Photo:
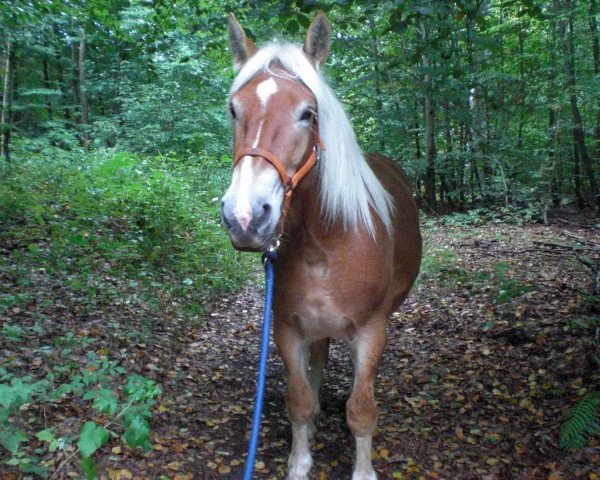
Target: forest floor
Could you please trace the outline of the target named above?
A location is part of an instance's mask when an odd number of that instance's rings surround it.
[[[491,223],[470,225],[428,220],[424,229],[425,254],[421,277],[405,304],[389,321],[387,347],[375,389],[381,412],[373,450],[374,466],[381,479],[552,479],[598,479],[600,474],[600,438],[593,439],[579,451],[559,449],[558,436],[566,412],[588,391],[600,389],[598,322],[599,313],[592,271],[585,263],[600,261],[600,232],[558,219],[552,225]],[[151,418],[150,452],[129,448],[114,437],[99,450],[99,479],[237,479],[241,476],[252,409],[262,313],[262,275],[236,295],[220,300],[201,326],[190,324],[184,316],[143,310],[128,302],[100,305],[81,314],[78,299],[69,292],[60,278],[38,271],[36,281],[11,288],[44,289],[42,296],[62,299],[57,303],[45,303],[45,314],[56,328],[46,330],[46,341],[68,328],[78,338],[95,336],[94,351],[120,361],[125,368],[155,380],[163,388]],[[345,403],[351,386],[352,370],[348,349],[342,342],[333,341],[321,397],[322,410],[314,449],[313,479],[350,479],[354,441],[345,423]],[[264,418],[256,478],[283,479],[292,436],[284,405],[285,384],[282,364],[272,347],[269,363]],[[61,431],[75,430],[73,417],[98,418],[84,402],[66,402],[44,412],[44,421]],[[17,362],[22,371],[37,374],[45,365],[32,348],[0,345],[0,358],[10,351],[0,365]],[[27,324],[34,308],[26,305],[0,315],[0,320]],[[64,465],[52,478],[79,478],[76,462]],[[62,464],[61,452],[44,452],[46,460],[54,456],[54,465]],[[1,480],[17,479],[16,470],[6,470]],[[4,287],[11,280],[0,275]]]

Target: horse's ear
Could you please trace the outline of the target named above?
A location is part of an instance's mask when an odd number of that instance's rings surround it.
[[[228,25],[230,48],[233,58],[233,64],[236,71],[240,69],[252,55],[256,54],[257,48],[251,39],[247,37],[246,33],[237,20],[234,14],[230,12]]]
[[[315,65],[317,68],[324,64],[328,56],[331,43],[331,25],[325,14],[321,11],[319,11],[309,27],[304,45],[304,52]]]

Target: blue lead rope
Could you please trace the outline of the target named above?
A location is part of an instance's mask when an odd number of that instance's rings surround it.
[[[243,480],[251,480],[253,475],[255,460],[259,438],[264,395],[267,363],[269,351],[270,330],[274,276],[274,268],[273,263],[276,259],[277,255],[275,251],[268,251],[263,253],[263,259],[265,270],[265,300],[261,344],[258,373],[257,386],[250,439],[244,473]]]

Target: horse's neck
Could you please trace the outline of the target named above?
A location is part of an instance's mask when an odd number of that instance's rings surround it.
[[[316,171],[312,171],[299,185],[293,195],[291,202],[289,217],[286,222],[284,248],[297,252],[303,249],[321,249],[331,242],[336,234],[336,226],[329,227],[324,224],[322,217],[318,182],[316,178]]]

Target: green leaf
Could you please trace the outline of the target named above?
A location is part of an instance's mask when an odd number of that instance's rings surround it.
[[[83,426],[79,434],[79,438],[77,444],[82,456],[85,458],[89,457],[104,444],[108,441],[109,435],[108,431],[103,427],[98,425],[94,422],[88,421]]]
[[[88,457],[83,459],[80,464],[81,468],[85,475],[87,480],[92,480],[96,477],[97,471],[97,464],[96,460],[92,457]]]
[[[6,448],[10,453],[15,454],[19,447],[20,443],[27,441],[27,437],[23,431],[16,429],[12,430],[8,430],[0,431],[0,444]]]
[[[149,436],[150,428],[147,420],[140,415],[136,415],[130,420],[128,428],[123,437],[126,443],[131,447],[135,447],[139,446],[146,450],[152,449],[149,440]]]
[[[291,34],[294,34],[298,32],[300,27],[299,23],[295,20],[290,20],[290,21],[286,23],[285,27],[287,31]]]
[[[36,435],[37,438],[41,441],[50,442],[54,440],[54,436],[52,432],[52,429],[44,429],[46,430],[39,431]]]
[[[493,328],[495,324],[494,320],[489,320],[484,324],[483,329],[484,331],[488,331],[492,329]]]
[[[600,405],[600,391],[592,391],[580,400],[567,414],[559,435],[560,448],[573,448],[578,449],[584,447],[590,437],[597,435],[600,431],[600,419],[597,410]]]
[[[311,21],[309,17],[306,15],[302,13],[297,13],[296,18],[299,24],[304,28],[308,29],[310,26]]]
[[[93,399],[94,401],[91,407],[101,413],[107,413],[111,415],[116,414],[118,410],[118,399],[113,391],[109,389],[101,389],[95,390],[86,393],[83,398],[85,400]]]
[[[160,389],[155,382],[139,375],[129,375],[127,378],[124,390],[125,395],[135,401],[149,400],[157,396],[161,393]]]

